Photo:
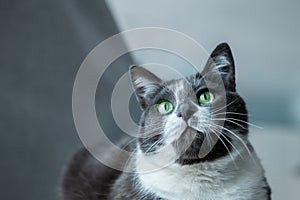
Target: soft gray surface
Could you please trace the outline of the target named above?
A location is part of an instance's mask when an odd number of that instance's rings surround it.
[[[73,122],[71,106],[71,98],[73,83],[77,71],[81,63],[90,50],[101,41],[118,32],[104,1],[56,0],[41,1],[37,0],[20,1],[14,0],[0,1],[0,19],[1,27],[0,36],[1,40],[0,51],[1,55],[0,80],[1,101],[0,108],[0,130],[1,134],[0,147],[0,200],[51,200],[56,199],[59,179],[63,165],[75,149],[81,146]],[[124,66],[123,71],[128,69],[127,66],[131,63],[129,58],[125,56],[118,64]],[[116,69],[110,72],[109,76],[113,77],[117,76],[120,70]],[[114,80],[108,78],[103,81],[103,85]]]
[[[294,129],[279,127],[273,127],[267,126],[263,129],[259,129],[253,128],[250,132],[250,140],[254,146],[257,153],[261,159],[264,167],[266,171],[266,175],[269,182],[271,186],[273,195],[273,200],[299,200],[300,176],[300,161],[299,157],[300,147],[300,138],[299,131]]]

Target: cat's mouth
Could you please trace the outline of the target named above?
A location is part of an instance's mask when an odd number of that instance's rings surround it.
[[[202,136],[206,135],[205,134],[204,132],[195,127],[189,126],[187,126],[183,132],[182,134],[188,134],[192,137],[196,137],[201,135]]]
[[[204,139],[206,134],[204,132],[197,129],[193,127],[189,126],[187,126],[178,136],[176,139],[178,141],[179,141],[185,140],[185,143],[187,143],[191,144],[194,140],[199,140],[199,138],[202,142]]]
[[[197,163],[203,160],[204,156],[211,152],[213,146],[211,146],[212,144],[207,142],[207,134],[202,131],[196,129],[188,126],[184,131],[181,136],[176,142],[175,146],[177,150],[180,155],[179,159],[175,162],[178,162],[182,164],[192,164]]]
[[[195,141],[197,141],[197,145],[198,143],[200,147],[205,137],[205,133],[202,133],[204,132],[198,130],[191,127],[187,127],[181,134],[179,138],[177,139],[176,143],[181,144],[182,148],[187,149],[191,147],[192,145],[195,146]],[[185,145],[182,145],[183,144]]]

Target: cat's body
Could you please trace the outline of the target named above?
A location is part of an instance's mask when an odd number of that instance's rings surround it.
[[[248,133],[247,112],[244,101],[235,91],[234,63],[229,46],[221,43],[213,52],[203,72],[192,76],[188,78],[169,81],[163,81],[145,69],[138,67],[131,67],[131,77],[137,97],[144,111],[140,121],[141,126],[140,132],[144,137],[138,138],[136,143],[125,145],[127,150],[133,150],[134,154],[126,166],[133,169],[133,173],[122,172],[109,168],[92,158],[86,150],[79,151],[71,161],[64,176],[62,184],[62,195],[64,200],[96,200],[100,199],[141,200],[159,199],[164,200],[212,200],[216,199],[229,200],[270,200],[270,189],[266,181],[263,168],[247,138]],[[117,162],[126,163],[128,158],[121,155],[113,160]],[[113,153],[106,149],[108,155]]]

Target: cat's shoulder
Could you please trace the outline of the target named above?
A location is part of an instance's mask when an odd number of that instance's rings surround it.
[[[67,164],[64,170],[61,181],[60,193],[61,199],[74,200],[90,200],[107,199],[110,193],[113,186],[117,180],[123,173],[121,170],[114,169],[113,165],[110,167],[105,165],[100,161],[95,158],[86,148],[80,148],[71,158]],[[105,155],[110,156],[112,161],[117,163],[111,163],[116,165],[121,166],[126,163],[128,158],[122,155],[115,152],[116,148],[107,149],[102,145],[100,144],[93,147],[98,149],[96,150],[105,152]],[[135,150],[135,142],[134,142],[128,138],[122,138],[119,143],[114,145],[129,152]]]
[[[108,194],[110,190],[110,186],[116,178],[120,175],[119,171],[112,169],[102,164],[91,155],[86,149],[82,148],[75,153],[70,160],[66,167],[64,171],[63,177],[61,181],[61,190],[60,192],[62,199],[75,200],[92,199],[90,200],[102,199],[106,199]]]

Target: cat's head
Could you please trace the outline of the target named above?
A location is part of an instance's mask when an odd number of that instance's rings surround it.
[[[162,80],[155,75],[144,68],[136,66],[130,67],[131,78],[136,96],[143,110],[143,113],[140,120],[140,134],[141,136],[138,140],[138,147],[143,154],[151,156],[160,152],[166,147],[172,148],[176,156],[173,161],[182,164],[192,164],[204,161],[214,160],[227,155],[233,149],[232,144],[241,140],[243,136],[247,135],[247,112],[245,104],[241,97],[236,93],[235,76],[235,67],[231,51],[229,47],[226,43],[222,43],[213,51],[203,71],[186,78],[166,81]]]

